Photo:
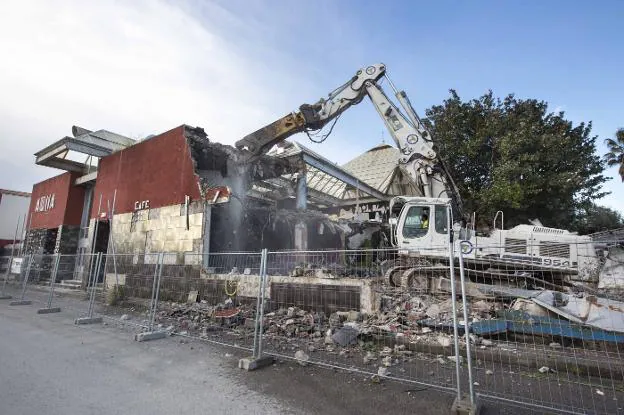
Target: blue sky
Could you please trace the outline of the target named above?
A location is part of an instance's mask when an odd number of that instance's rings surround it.
[[[15,153],[0,155],[5,173],[20,168],[20,176],[0,174],[0,187],[29,190],[32,183],[59,172],[32,165],[34,152],[68,133],[73,123],[92,129],[103,128],[136,138],[167,130],[183,123],[202,126],[215,141],[230,143],[306,102],[316,101],[349,78],[360,66],[383,61],[395,85],[406,91],[418,112],[443,101],[452,87],[465,99],[476,97],[491,89],[500,97],[513,92],[519,97],[546,100],[553,111],[563,110],[574,123],[593,121],[593,132],[599,136],[599,154],[605,153],[603,141],[624,124],[621,100],[624,82],[620,73],[624,67],[623,2],[526,1],[518,2],[315,1],[235,0],[208,2],[187,1],[83,2],[68,0],[50,2],[29,0],[11,3],[0,18],[0,54],[13,58],[0,63],[0,86],[8,99],[0,101],[0,139],[4,146],[19,145]],[[321,145],[312,144],[303,135],[296,139],[340,164],[381,142],[383,125],[372,107],[365,102],[343,115],[330,138]],[[613,193],[599,203],[624,211],[623,185],[618,179],[604,186]],[[617,169],[609,169],[606,174],[615,178]]]

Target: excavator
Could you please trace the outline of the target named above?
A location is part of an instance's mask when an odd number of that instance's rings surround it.
[[[435,141],[427,127],[418,116],[405,92],[397,90],[386,74],[386,65],[379,63],[359,69],[351,79],[314,104],[302,104],[299,109],[244,137],[236,143],[236,147],[252,159],[266,153],[274,146],[296,133],[318,131],[333,121],[335,123],[343,112],[369,98],[401,153],[398,162],[401,170],[413,179],[420,191],[421,196],[395,196],[389,202],[389,223],[391,244],[395,247],[399,258],[386,268],[385,275],[389,283],[395,286],[407,286],[419,267],[448,263],[450,250],[462,253],[464,261],[473,274],[491,278],[514,278],[520,272],[529,278],[554,281],[558,283],[571,282],[589,283],[596,281],[601,261],[600,254],[589,237],[577,235],[566,230],[526,224],[518,225],[510,229],[504,229],[504,214],[500,211],[496,214],[491,231],[484,236],[477,235],[474,217],[465,216],[459,191],[446,165],[440,157]],[[382,79],[388,82],[402,110],[389,97],[380,85]]]

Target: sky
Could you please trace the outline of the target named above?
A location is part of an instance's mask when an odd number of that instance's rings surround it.
[[[34,165],[34,152],[71,133],[71,125],[112,131],[136,139],[163,132],[182,124],[203,127],[211,140],[229,144],[307,103],[314,103],[350,78],[360,67],[379,62],[385,63],[394,85],[406,91],[418,113],[424,116],[425,109],[442,102],[453,88],[466,100],[479,96],[491,89],[497,97],[513,93],[519,98],[535,98],[548,102],[551,111],[562,111],[575,124],[592,121],[600,156],[606,151],[603,141],[624,125],[622,106],[624,55],[624,36],[620,27],[624,14],[624,2],[537,1],[511,2],[489,1],[341,1],[247,0],[185,1],[141,0],[129,1],[20,0],[3,2],[0,28],[0,187],[29,192],[33,184],[62,171]],[[340,165],[384,141],[391,141],[372,105],[364,102],[343,114],[327,141],[313,145],[304,134],[293,138]],[[604,173],[614,178],[603,187],[612,194],[596,202],[624,213],[624,184],[617,177],[616,167]]]

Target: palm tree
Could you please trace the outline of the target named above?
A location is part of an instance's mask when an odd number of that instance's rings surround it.
[[[606,139],[605,142],[609,150],[609,152],[605,154],[604,158],[608,166],[620,165],[618,172],[621,178],[624,183],[624,128],[622,128],[617,131],[615,135],[615,139]]]

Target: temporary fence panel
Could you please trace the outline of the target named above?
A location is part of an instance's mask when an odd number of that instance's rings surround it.
[[[267,307],[263,320],[263,347],[266,352],[284,358],[294,359],[302,364],[314,363],[361,373],[375,383],[384,377],[426,385],[453,393],[457,392],[457,373],[460,368],[450,325],[450,332],[436,332],[430,328],[417,324],[430,312],[434,318],[444,314],[452,319],[453,305],[450,292],[441,292],[437,295],[428,294],[427,287],[437,279],[446,278],[449,282],[449,258],[428,259],[427,255],[399,258],[394,250],[370,250],[293,251],[268,252],[266,285]]]
[[[471,383],[479,399],[510,403],[549,411],[573,413],[617,413],[623,411],[621,403],[624,399],[624,365],[620,355],[624,342],[624,303],[608,297],[609,293],[597,288],[599,267],[595,268],[595,275],[582,275],[582,281],[574,267],[579,267],[581,260],[573,264],[549,264],[543,267],[543,260],[539,258],[533,261],[502,262],[497,258],[475,260],[467,255],[459,264],[460,272],[466,277],[461,282],[467,305],[468,319],[458,327],[461,331],[468,329],[473,347],[469,361],[473,363]],[[568,249],[587,253],[594,249],[593,243],[584,245],[575,243]],[[542,245],[527,246],[527,252],[546,252]],[[563,252],[554,252],[551,246],[550,254],[563,256]],[[593,254],[592,259],[600,258]]]
[[[95,302],[97,312],[107,315],[113,315],[146,327],[151,330],[164,330],[180,336],[188,336],[249,349],[253,347],[254,324],[258,294],[260,286],[260,253],[241,252],[203,255],[187,253],[163,253],[128,255],[106,255],[103,260],[103,283]]]

